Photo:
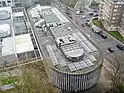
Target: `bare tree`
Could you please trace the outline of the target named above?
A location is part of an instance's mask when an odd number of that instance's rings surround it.
[[[18,89],[18,93],[56,93],[55,90],[52,85],[48,80],[47,73],[46,75],[45,69],[42,62],[37,62],[39,63],[36,63],[24,66],[23,68],[22,66],[22,76],[20,78],[20,82],[18,82],[19,87],[18,85],[17,87]]]
[[[109,61],[110,63],[109,70],[107,70],[107,77],[108,77],[111,82],[112,80],[112,86],[111,93],[121,93],[122,90],[124,93],[123,89],[124,91],[124,84],[123,86],[124,82],[124,55],[122,54],[123,55],[117,54],[113,56],[115,57],[113,58],[114,60],[113,61]]]
[[[12,84],[16,87],[12,90],[14,91],[9,90],[11,91],[1,92],[2,93],[58,93],[58,90],[54,87],[53,87],[52,83],[50,83],[46,73],[45,70],[43,63],[44,62],[39,61],[39,62],[34,63],[23,66],[20,67],[21,73],[22,74],[18,77],[18,81],[15,83]]]

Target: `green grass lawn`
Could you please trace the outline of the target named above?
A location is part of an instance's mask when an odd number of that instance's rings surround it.
[[[94,19],[92,21],[94,25],[99,26],[97,27],[103,28],[103,26],[100,20]]]
[[[124,41],[124,37],[117,31],[110,31],[109,33],[116,38],[121,41]]]
[[[8,78],[3,78],[5,79],[1,80],[2,85],[13,84],[18,81],[18,78],[16,77],[6,77]]]
[[[119,40],[123,42],[124,42],[124,37],[117,31],[107,31],[107,32]],[[102,30],[103,28],[106,32],[106,30],[103,25],[101,21],[96,19],[93,19],[92,22],[93,24],[101,28]]]

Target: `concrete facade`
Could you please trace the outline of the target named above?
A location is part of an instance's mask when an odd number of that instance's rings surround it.
[[[40,42],[40,44],[43,48],[44,46],[44,55],[47,55],[50,59],[48,63],[49,67],[52,71],[52,76],[48,77],[51,79],[52,79],[53,84],[58,88],[65,91],[78,91],[85,90],[91,87],[95,84],[96,84],[99,78],[101,73],[101,69],[103,60],[102,54],[98,47],[96,46],[82,33],[80,28],[76,26],[76,24],[66,17],[61,11],[54,7],[48,6],[42,6],[38,5],[34,7],[33,7],[28,10],[30,18],[35,25],[36,19],[41,20],[42,17],[46,22],[46,24],[49,29],[48,31],[47,29],[47,35],[39,37],[45,38],[43,39],[48,41],[46,43]],[[43,27],[39,27],[41,28],[35,26],[34,28],[38,30],[40,32],[44,32],[40,30]],[[52,43],[50,43],[51,41],[52,39]],[[32,26],[34,26],[33,23]]]
[[[124,36],[124,15],[123,13],[122,17],[119,28],[119,32],[123,35],[121,36]]]

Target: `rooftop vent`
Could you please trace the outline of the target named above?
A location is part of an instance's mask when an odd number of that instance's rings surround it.
[[[10,18],[10,13],[8,12],[9,11],[4,10],[0,11],[0,20],[6,20]]]

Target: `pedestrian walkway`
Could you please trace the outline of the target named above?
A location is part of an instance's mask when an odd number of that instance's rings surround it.
[[[112,72],[113,65],[108,61],[109,60],[104,59],[103,65],[106,69],[107,70],[110,72]]]

